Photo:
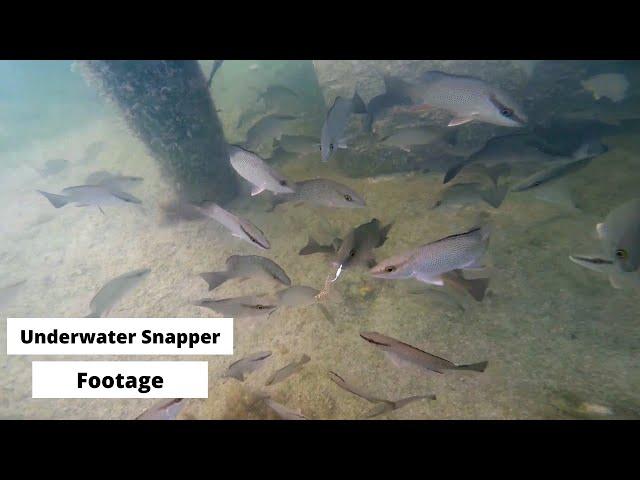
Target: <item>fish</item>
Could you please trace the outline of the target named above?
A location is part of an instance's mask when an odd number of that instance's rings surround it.
[[[319,152],[320,148],[320,140],[317,138],[309,136],[297,135],[291,135],[283,134],[279,140],[274,138],[273,146],[274,150],[279,147],[288,152],[295,153],[302,155],[306,155]]]
[[[310,420],[304,416],[301,412],[292,410],[276,402],[269,398],[264,399],[265,404],[277,413],[279,417],[285,420]]]
[[[442,274],[456,270],[481,268],[480,259],[484,254],[489,243],[490,229],[486,226],[481,227],[475,227],[465,232],[448,236],[404,253],[388,258],[369,270],[369,274],[377,278],[390,279],[403,279],[414,278],[422,282],[440,286],[444,285]]]
[[[81,158],[80,163],[89,163],[94,161],[106,148],[106,143],[102,141],[95,141],[88,145],[84,151],[82,159]]]
[[[593,76],[581,82],[582,87],[587,91],[591,93],[596,100],[603,98],[608,98],[612,101],[618,103],[626,98],[629,87],[629,82],[625,75],[616,73],[605,73]]]
[[[279,195],[275,202],[275,204],[289,202],[303,202],[311,205],[338,208],[361,208],[366,206],[366,202],[358,193],[346,186],[332,180],[317,178],[294,183],[295,193]]]
[[[75,204],[79,207],[90,206],[97,206],[102,212],[102,207],[109,206],[117,206],[129,203],[140,204],[143,202],[131,194],[102,185],[83,185],[65,188],[60,192],[63,194],[55,194],[37,190],[37,192],[43,195],[56,208],[61,208],[68,204]]]
[[[226,270],[217,272],[207,272],[199,274],[207,283],[210,291],[216,288],[228,280],[235,278],[247,278],[251,277],[266,278],[274,280],[284,285],[291,286],[291,281],[283,269],[273,261],[265,257],[254,255],[231,255],[226,261]]]
[[[143,181],[143,177],[133,176],[127,176],[119,174],[115,174],[105,171],[97,171],[88,175],[85,180],[85,185],[101,185],[111,189],[120,190],[125,190],[138,185]]]
[[[424,145],[428,145],[443,139],[446,136],[451,134],[451,131],[446,130],[445,127],[431,126],[426,127],[420,127],[404,128],[396,131],[391,134],[380,139],[380,144],[387,146],[392,146],[400,148],[405,151],[411,152],[411,146]]]
[[[342,240],[336,237],[330,245],[320,245],[316,240],[309,236],[308,244],[299,251],[299,255],[309,255],[317,253],[333,254],[337,252],[342,242]]]
[[[178,200],[171,200],[166,202],[160,203],[159,208],[162,216],[160,224],[169,225],[181,222],[182,221],[196,221],[208,218],[205,214],[194,205],[184,201]]]
[[[314,288],[306,286],[294,286],[277,292],[278,302],[278,306],[297,307],[302,307],[311,305],[317,302],[317,295],[321,292]]]
[[[348,268],[354,265],[364,265],[371,269],[375,264],[373,250],[383,245],[387,239],[388,234],[393,224],[382,226],[378,219],[374,218],[371,221],[360,225],[351,231],[341,242],[338,250],[332,264],[336,266],[342,266],[343,269]]]
[[[215,74],[222,65],[224,61],[225,60],[214,60],[213,62],[211,71],[208,80],[207,84],[208,88],[211,88],[212,81]]]
[[[163,399],[145,411],[136,418],[136,420],[175,420],[186,404],[187,400],[185,399]]]
[[[433,108],[445,110],[453,116],[448,125],[449,127],[461,125],[474,121],[509,127],[523,127],[527,122],[527,117],[520,104],[505,91],[478,78],[470,76],[450,74],[439,71],[429,71],[422,74],[418,82],[405,87],[405,91],[420,108]]]
[[[278,305],[273,305],[261,299],[263,295],[250,295],[240,297],[217,299],[203,299],[194,303],[195,306],[211,309],[226,317],[230,317],[236,319],[243,319],[247,318],[254,319],[263,319],[271,315],[278,307]]]
[[[329,378],[337,385],[341,388],[371,403],[375,403],[386,402],[387,400],[376,397],[369,394],[347,382],[343,377],[332,371],[329,371]]]
[[[401,408],[407,405],[416,401],[423,400],[436,400],[435,394],[430,394],[428,395],[416,395],[394,401],[387,400],[372,409],[369,413],[365,415],[365,418],[372,418]]]
[[[607,215],[603,222],[596,225],[596,230],[604,255],[571,255],[570,260],[584,267],[607,274],[611,284],[615,288],[625,288],[629,286],[640,286],[640,198],[634,198],[615,208]]]
[[[243,240],[265,250],[270,249],[270,244],[262,231],[257,227],[247,220],[234,215],[213,202],[206,202],[201,205],[190,204],[199,211],[208,217],[215,220],[231,232],[232,236]]]
[[[289,122],[298,118],[298,116],[281,114],[269,114],[259,119],[247,132],[246,140],[243,146],[248,150],[254,150],[267,140],[271,140],[274,138],[280,138]]]
[[[393,87],[395,80],[393,77],[385,76],[383,80],[385,84],[385,92],[370,99],[366,107],[367,116],[366,116],[363,126],[364,132],[372,132],[373,126],[375,122],[382,114],[399,105],[409,105],[413,102],[408,95],[394,91]]]
[[[116,277],[104,284],[95,295],[90,302],[90,307],[91,313],[85,318],[93,318],[106,317],[118,302],[137,287],[145,278],[150,273],[151,269],[145,268],[131,271]]]
[[[34,168],[41,176],[45,177],[55,175],[63,171],[69,167],[70,163],[67,159],[58,158],[54,159],[51,159],[45,162],[41,168]]]
[[[274,168],[267,164],[264,160],[254,153],[234,145],[230,145],[228,148],[230,163],[233,168],[239,175],[252,184],[251,196],[255,196],[267,190],[277,194],[286,193],[293,193],[294,189],[289,185],[294,185]]]
[[[499,208],[509,191],[509,187],[505,186],[485,189],[482,184],[475,182],[470,183],[460,183],[454,184],[446,188],[441,192],[440,197],[430,209],[454,208],[472,205],[477,205],[482,201],[494,208]]]
[[[260,352],[254,353],[232,363],[223,375],[223,378],[234,378],[242,382],[243,382],[249,374],[262,367],[267,359],[272,355],[272,351],[262,351]]]
[[[269,386],[283,381],[292,375],[300,371],[304,366],[304,365],[310,361],[310,357],[305,354],[297,361],[295,361],[280,369],[275,372],[267,381],[265,385]]]
[[[0,288],[0,309],[4,309],[8,306],[23,287],[26,282],[26,279],[19,281],[14,283]]]
[[[273,86],[268,86],[266,90],[258,95],[257,99],[264,103],[266,110],[276,110],[291,102],[297,102],[299,99],[299,95],[294,90],[282,85],[271,85]]]
[[[356,91],[350,100],[340,96],[336,97],[333,104],[327,112],[321,133],[321,156],[323,162],[327,162],[332,154],[339,148],[346,148],[346,140],[344,136],[346,128],[353,113],[366,113],[366,106]]]
[[[413,365],[427,371],[443,374],[447,370],[461,370],[479,372],[484,372],[488,365],[487,361],[470,364],[455,364],[450,361],[426,352],[408,344],[376,332],[361,332],[360,337],[380,349],[385,353],[395,366],[399,367],[407,365]]]

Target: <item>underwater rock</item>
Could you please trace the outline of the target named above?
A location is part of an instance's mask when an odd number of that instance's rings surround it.
[[[224,133],[207,86],[207,81],[197,61],[159,60],[92,60],[80,62],[80,68],[89,84],[93,85],[107,98],[117,104],[134,134],[143,141],[168,177],[172,179],[178,194],[184,200],[192,202],[214,201],[224,204],[237,194],[237,180],[229,164]]]

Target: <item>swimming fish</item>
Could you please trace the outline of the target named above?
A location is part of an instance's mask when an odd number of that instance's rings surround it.
[[[106,187],[117,191],[122,190],[126,190],[138,185],[143,181],[143,177],[131,176],[127,176],[119,174],[115,174],[105,171],[97,171],[88,175],[85,180],[85,185],[102,185]]]
[[[369,222],[360,225],[354,229],[340,242],[340,246],[332,263],[337,266],[341,265],[343,269],[359,264],[372,268],[375,264],[375,260],[373,254],[373,250],[383,245],[393,224],[391,223],[383,227],[378,219],[374,218]]]
[[[349,383],[342,377],[336,373],[330,370],[329,374],[329,378],[337,385],[341,388],[371,403],[387,402],[387,400],[376,397],[369,394],[365,392],[361,389]]]
[[[187,401],[186,399],[163,399],[145,411],[136,418],[136,420],[175,420],[177,416],[183,409]]]
[[[22,288],[26,281],[26,279],[0,288],[0,309],[4,309],[13,299]]]
[[[422,282],[442,286],[443,284],[442,274],[461,269],[474,269],[481,268],[480,261],[486,250],[489,241],[490,229],[486,227],[476,227],[466,232],[452,235],[392,257],[381,262],[369,271],[372,276],[385,279],[403,279],[414,278]]]
[[[309,255],[317,253],[333,254],[337,252],[342,242],[341,238],[335,238],[330,245],[320,245],[316,240],[309,236],[308,244],[299,251],[299,255]]]
[[[200,275],[208,284],[209,290],[213,290],[228,280],[235,278],[244,278],[255,277],[271,279],[288,286],[291,286],[291,280],[280,266],[271,260],[265,257],[254,255],[231,255],[226,261],[226,271],[200,273]]]
[[[482,201],[494,208],[499,208],[503,201],[509,190],[507,186],[486,189],[479,183],[473,182],[471,183],[457,183],[445,188],[441,193],[439,198],[431,208],[438,209],[453,207],[461,207],[471,205],[477,205]]]
[[[150,272],[150,269],[137,269],[114,278],[102,286],[90,302],[90,307],[91,313],[85,317],[106,317],[116,304],[127,294],[138,286]]]
[[[298,118],[297,116],[280,114],[269,114],[259,119],[248,131],[244,147],[248,150],[254,150],[267,140],[271,140],[274,138],[280,138],[289,122]]]
[[[288,408],[283,405],[276,402],[269,398],[265,398],[264,401],[269,407],[277,413],[279,417],[285,420],[310,420],[303,415],[300,411],[295,411]]]
[[[625,75],[616,73],[606,73],[593,76],[588,79],[581,82],[582,87],[593,95],[596,100],[605,97],[616,103],[620,102],[626,98],[629,86],[629,82]]]
[[[364,417],[366,418],[370,418],[399,409],[409,404],[419,400],[436,400],[435,394],[430,394],[428,395],[416,395],[394,401],[386,400],[375,407]]]
[[[312,205],[339,208],[361,208],[367,205],[365,200],[353,190],[346,186],[332,180],[318,178],[294,183],[295,193],[279,195],[275,202],[279,203],[300,201]]]
[[[451,131],[444,128],[446,127],[431,126],[426,127],[419,127],[405,128],[397,130],[380,140],[381,145],[392,146],[400,148],[405,151],[410,152],[412,146],[423,145],[428,145],[443,139],[445,136],[450,135]]]
[[[203,299],[194,303],[194,305],[214,310],[225,317],[231,317],[235,319],[242,319],[246,318],[257,319],[263,319],[271,315],[277,309],[278,305],[272,305],[262,299],[262,295],[251,295],[231,298],[217,299]]]
[[[279,140],[274,138],[273,146],[274,150],[279,147],[288,152],[295,153],[301,155],[306,155],[316,153],[320,150],[320,140],[314,137],[299,135],[291,135],[283,134]]]
[[[67,159],[57,158],[55,159],[51,159],[45,162],[45,164],[40,168],[34,168],[41,176],[45,177],[58,174],[64,170],[68,167],[70,163]]]
[[[332,106],[327,112],[321,133],[321,154],[323,162],[327,162],[337,148],[346,148],[346,140],[344,136],[346,128],[353,113],[366,113],[366,106],[356,91],[350,100],[340,96],[336,97]]]
[[[284,380],[298,372],[304,367],[304,365],[310,361],[310,357],[305,354],[297,361],[295,361],[276,371],[267,381],[265,385],[268,386],[278,383]]]
[[[488,364],[487,361],[471,364],[459,365],[442,358],[426,352],[408,344],[376,332],[361,332],[360,337],[380,349],[385,353],[395,366],[400,367],[407,365],[413,365],[425,370],[442,374],[447,370],[465,370],[479,372],[484,372]]]
[[[277,292],[278,302],[278,306],[297,307],[302,307],[311,305],[317,302],[317,295],[321,292],[314,288],[306,286],[294,286]]]
[[[55,208],[60,208],[66,205],[75,203],[78,207],[89,206],[97,206],[102,212],[102,207],[107,206],[117,206],[129,203],[138,204],[143,203],[139,199],[128,193],[101,185],[84,185],[64,188],[60,194],[54,194],[38,190],[37,191],[50,201]]]
[[[202,205],[198,205],[192,204],[196,209],[208,217],[215,220],[231,232],[232,236],[246,241],[262,249],[269,249],[270,245],[263,232],[257,227],[247,220],[234,215],[213,202],[208,202]]]
[[[228,367],[227,371],[223,374],[223,378],[228,378],[226,377],[234,378],[242,382],[245,380],[246,376],[260,368],[264,365],[265,360],[271,356],[273,352],[267,351],[262,351],[250,355],[234,362]]]
[[[272,191],[277,194],[286,193],[293,193],[294,189],[289,185],[293,185],[282,174],[268,164],[256,154],[237,146],[231,145],[228,148],[230,163],[233,168],[239,175],[252,184],[251,196],[255,196],[266,190]]]
[[[161,214],[161,219],[160,223],[164,225],[169,225],[181,222],[182,221],[196,221],[208,218],[205,214],[194,205],[184,201],[178,200],[172,200],[161,203],[159,207]]]
[[[423,74],[417,82],[405,88],[406,93],[411,97],[414,103],[424,107],[442,109],[454,115],[447,126],[458,126],[475,120],[481,122],[510,127],[521,127],[527,122],[527,118],[521,106],[511,96],[501,89],[475,77],[450,74],[438,71],[430,71]]]

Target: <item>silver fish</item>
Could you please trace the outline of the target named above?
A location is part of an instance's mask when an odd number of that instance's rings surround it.
[[[443,127],[430,126],[428,127],[422,127],[406,128],[398,130],[380,140],[380,143],[386,146],[394,146],[402,149],[406,151],[411,151],[411,146],[422,145],[428,145],[443,139],[443,138],[451,133]]]
[[[295,183],[295,193],[282,195],[274,201],[277,203],[300,201],[312,205],[339,208],[361,208],[367,205],[365,200],[353,190],[346,186],[332,180],[324,179],[313,179]]]
[[[23,280],[0,288],[0,309],[4,309],[15,297],[22,288],[26,282],[26,280]]]
[[[267,140],[271,140],[274,138],[280,138],[289,122],[298,118],[298,117],[292,115],[274,114],[269,114],[259,119],[248,131],[244,147],[250,150],[254,150]]]
[[[268,386],[281,382],[298,372],[304,367],[304,365],[310,361],[310,357],[305,354],[297,361],[295,361],[276,371],[267,381],[265,385]]]
[[[341,388],[371,403],[375,403],[386,402],[387,400],[383,399],[370,395],[359,388],[354,386],[346,381],[346,380],[336,373],[330,370],[329,374],[329,378],[337,385]]]
[[[223,376],[223,378],[229,377],[234,378],[242,382],[244,381],[247,375],[255,371],[263,366],[266,359],[272,355],[272,352],[268,351],[262,351],[250,355],[239,360],[231,364]]]
[[[472,364],[458,365],[451,362],[445,359],[426,352],[408,344],[376,332],[361,332],[359,336],[383,351],[392,361],[398,367],[406,365],[414,365],[422,369],[442,374],[447,370],[465,370],[479,372],[484,372],[488,364],[487,361]]]
[[[430,394],[428,395],[418,395],[412,396],[394,401],[386,400],[375,407],[364,417],[366,418],[372,418],[401,408],[407,405],[416,401],[423,400],[436,400],[436,394]]]
[[[501,89],[475,77],[450,74],[438,71],[430,71],[423,74],[417,83],[408,88],[407,92],[417,104],[444,110],[454,115],[447,126],[457,126],[473,121],[478,121],[508,127],[521,127],[527,122],[527,118],[521,106],[511,96]]]
[[[264,399],[264,401],[269,407],[277,413],[279,417],[285,420],[309,420],[301,412],[297,412],[290,409],[276,402],[269,398]]]
[[[263,232],[257,227],[247,220],[236,216],[214,203],[209,202],[202,205],[198,205],[192,204],[198,211],[210,218],[215,220],[231,232],[232,236],[246,241],[262,249],[269,249],[270,245]]]
[[[439,209],[453,207],[461,207],[471,205],[478,205],[479,202],[484,202],[497,209],[502,203],[509,190],[508,186],[504,186],[491,189],[486,189],[479,183],[473,182],[471,183],[458,183],[446,188],[441,192],[440,197],[432,207],[432,209]]]
[[[122,298],[138,286],[150,272],[150,269],[138,269],[124,274],[114,278],[103,285],[90,302],[91,313],[86,317],[105,317]]]
[[[228,148],[229,157],[231,165],[238,174],[252,184],[251,196],[255,196],[266,190],[272,191],[277,194],[286,193],[293,193],[294,189],[289,185],[293,185],[282,174],[268,164],[256,154],[237,146],[231,145]]]
[[[340,96],[336,97],[332,106],[327,112],[321,133],[321,154],[323,163],[327,161],[337,148],[346,148],[344,134],[350,118],[353,113],[366,113],[366,108],[364,103],[356,91],[350,100]]]
[[[372,276],[385,279],[404,279],[413,278],[426,283],[443,286],[442,274],[455,270],[481,268],[480,261],[486,250],[489,240],[490,230],[486,227],[476,227],[466,232],[452,235],[382,261],[369,271]]]
[[[197,301],[194,305],[210,309],[215,311],[221,315],[237,319],[243,319],[247,318],[258,319],[263,319],[269,316],[277,309],[278,305],[272,305],[265,301],[262,296],[254,295],[244,296],[231,298],[217,299],[204,299]]]
[[[311,305],[317,302],[317,295],[321,292],[314,288],[306,286],[294,286],[277,292],[279,306],[296,307],[301,307]]]
[[[213,290],[228,280],[235,278],[245,278],[254,277],[271,279],[288,286],[291,286],[291,280],[280,266],[271,260],[265,257],[254,255],[232,255],[226,260],[226,271],[200,273],[200,275],[208,284],[209,290]]]
[[[274,149],[281,148],[288,152],[295,153],[301,155],[306,155],[316,153],[320,150],[320,140],[314,137],[298,135],[289,135],[283,134],[280,139],[274,139],[273,145]]]
[[[38,190],[37,191],[47,198],[55,208],[60,208],[66,205],[75,203],[78,207],[87,206],[96,206],[101,209],[105,206],[117,206],[129,203],[138,204],[143,203],[131,194],[101,185],[84,185],[82,186],[67,187],[62,190],[62,195],[50,193]]]
[[[175,420],[177,416],[182,410],[186,404],[187,400],[185,399],[163,399],[163,400],[152,406],[137,417],[136,420]]]
[[[348,268],[354,265],[364,265],[371,269],[375,264],[375,260],[373,254],[373,250],[383,245],[393,224],[389,224],[383,227],[378,219],[374,218],[369,222],[358,226],[349,233],[340,244],[339,248],[332,263],[337,266],[341,265],[343,269]]]

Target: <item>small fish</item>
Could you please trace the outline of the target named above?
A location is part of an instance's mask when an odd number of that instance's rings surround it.
[[[295,361],[280,369],[275,372],[267,381],[265,385],[268,386],[278,383],[286,379],[292,375],[300,371],[304,366],[304,365],[310,361],[310,357],[308,355],[304,354],[299,361]]]
[[[226,271],[201,273],[200,275],[207,283],[210,291],[216,288],[228,280],[235,278],[243,278],[256,277],[272,279],[282,284],[289,286],[291,285],[291,280],[280,266],[271,260],[265,257],[254,255],[232,255],[226,260]]]
[[[484,189],[480,183],[472,182],[474,183],[460,183],[454,184],[446,188],[441,192],[440,197],[431,208],[434,209],[454,207],[456,208],[471,205],[477,205],[482,201],[494,208],[499,208],[503,201],[509,190],[507,186],[498,187],[490,189]]]
[[[275,138],[280,138],[284,132],[285,127],[293,120],[297,119],[297,116],[280,114],[268,114],[257,121],[248,131],[244,147],[249,150],[254,150],[267,140],[271,140]]]
[[[59,158],[46,161],[42,168],[36,168],[36,170],[41,176],[45,177],[55,175],[67,169],[70,164],[69,160]]]
[[[215,74],[222,65],[224,61],[225,60],[214,60],[207,84],[208,88],[211,88],[212,81]]]
[[[330,245],[321,245],[314,239],[310,235],[307,245],[299,251],[299,255],[309,255],[317,253],[333,254],[337,252],[342,242],[342,240],[338,238],[334,239]]]
[[[138,269],[124,274],[114,278],[103,285],[90,302],[90,307],[91,313],[86,317],[106,317],[116,304],[127,294],[134,290],[150,272],[150,269]]]
[[[246,241],[262,249],[269,249],[270,245],[263,232],[257,227],[247,220],[236,216],[216,204],[211,202],[208,202],[200,206],[192,204],[196,209],[208,217],[215,220],[231,232],[232,236]]]
[[[146,410],[135,419],[138,420],[175,420],[177,416],[183,409],[186,404],[186,399],[164,399]]]
[[[263,102],[267,111],[276,110],[287,104],[299,101],[299,94],[287,87],[282,85],[271,85],[273,86],[268,86],[266,90],[258,95],[258,100]]]
[[[371,403],[375,403],[386,402],[387,400],[372,396],[358,388],[349,383],[336,373],[330,370],[329,374],[329,378],[337,385],[341,388]]]
[[[267,398],[263,401],[273,410],[284,420],[310,420],[300,412],[296,412],[276,402],[269,398]]]
[[[489,227],[475,227],[469,231],[449,236],[395,256],[381,262],[369,271],[372,276],[385,279],[403,279],[414,278],[422,282],[440,286],[444,285],[442,274],[461,269],[474,269],[481,268],[480,260],[486,250],[489,241],[490,231]]]
[[[277,292],[278,300],[278,306],[297,307],[302,307],[311,305],[317,302],[317,295],[321,292],[314,288],[306,286],[294,286]]]
[[[366,113],[366,106],[356,91],[350,100],[340,96],[336,97],[332,106],[327,112],[321,133],[321,154],[323,162],[327,162],[337,148],[346,148],[344,134],[350,118],[353,113]]]
[[[50,201],[55,208],[60,208],[66,205],[75,203],[78,207],[89,206],[97,206],[102,212],[102,207],[107,206],[117,206],[129,203],[138,204],[143,203],[131,194],[101,185],[84,185],[64,188],[60,195],[37,190],[41,194]]]
[[[262,296],[252,295],[231,298],[217,299],[204,299],[197,301],[194,305],[214,310],[225,317],[230,317],[236,319],[242,319],[246,318],[257,319],[263,319],[271,315],[278,307],[278,305],[271,305],[261,299]]]
[[[231,377],[243,382],[247,375],[255,371],[263,366],[266,359],[272,355],[272,352],[268,351],[263,351],[255,353],[236,361],[229,366],[223,377],[224,378]]]
[[[458,126],[475,120],[481,122],[510,127],[521,127],[526,124],[527,118],[519,104],[504,91],[478,78],[468,76],[449,74],[438,71],[429,71],[422,75],[419,82],[411,86],[407,91],[416,104],[444,110],[454,115],[447,126]]]
[[[596,100],[605,97],[616,103],[620,102],[626,98],[629,86],[629,82],[624,74],[606,73],[593,76],[586,80],[581,82],[582,87],[593,95]]]
[[[0,288],[0,309],[4,309],[8,305],[11,303],[11,302],[22,288],[26,282],[26,279]]]
[[[294,185],[279,172],[268,164],[256,154],[237,146],[231,145],[228,148],[230,163],[233,168],[239,175],[252,184],[251,196],[255,196],[266,190],[272,191],[277,194],[288,193],[293,193],[294,189],[289,185]]]
[[[436,400],[436,394],[430,394],[428,395],[417,395],[394,401],[386,400],[375,407],[364,417],[367,418],[372,418],[401,408],[407,405],[416,401],[423,400]]]
[[[425,370],[442,374],[447,370],[465,370],[479,372],[484,372],[488,364],[487,361],[472,364],[458,365],[451,362],[445,359],[426,352],[408,344],[376,332],[361,332],[360,336],[367,341],[383,351],[398,368],[407,365],[413,365]]]
[[[450,130],[446,130],[445,127],[431,126],[427,127],[417,127],[400,129],[381,139],[380,143],[386,146],[394,146],[406,151],[411,151],[411,146],[424,145],[428,145],[441,140],[446,136],[450,134]]]
[[[295,183],[295,193],[280,195],[275,202],[280,203],[298,201],[313,205],[337,208],[361,208],[367,205],[365,200],[353,190],[346,186],[332,180],[318,178],[316,179],[301,181]]]
[[[316,153],[319,151],[320,145],[320,140],[314,137],[298,135],[289,135],[283,134],[279,140],[274,139],[273,145],[274,149],[281,148],[288,152],[295,153],[301,155],[306,155]]]
[[[343,269],[348,268],[354,265],[364,265],[371,269],[375,264],[375,260],[373,254],[373,250],[383,245],[393,224],[389,224],[383,227],[378,219],[373,218],[370,222],[360,225],[351,231],[342,241],[334,259],[332,263],[337,266],[341,265]]]
[[[106,171],[97,171],[87,176],[85,180],[85,185],[101,185],[110,189],[121,190],[126,190],[138,185],[143,181],[143,177],[131,176],[126,176],[118,174],[113,174]]]

